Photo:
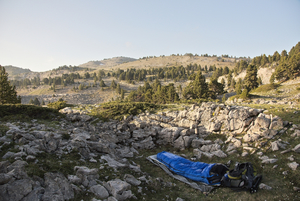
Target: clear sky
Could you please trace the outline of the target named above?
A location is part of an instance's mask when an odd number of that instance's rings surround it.
[[[120,56],[139,58],[146,56],[154,56],[191,53],[196,54],[222,55],[254,57],[262,54],[271,55],[276,51],[289,50],[300,41],[300,0],[175,0],[25,0],[0,0],[0,64],[28,68],[34,71],[44,71],[56,68],[63,65],[79,65],[92,60],[100,60]]]

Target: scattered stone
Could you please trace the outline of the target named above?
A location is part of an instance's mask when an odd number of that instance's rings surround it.
[[[270,164],[274,163],[278,161],[278,159],[266,159],[261,162],[264,164]]]
[[[244,157],[248,156],[249,153],[247,152],[243,152],[241,156]]]
[[[294,162],[286,164],[293,170],[295,171],[299,165],[297,162]]]
[[[292,155],[286,159],[289,159],[287,160],[294,161],[295,160],[293,155]]]
[[[299,192],[300,192],[300,188],[298,187],[293,187],[293,190]]]
[[[291,149],[286,149],[286,150],[279,152],[282,154],[283,154],[287,153],[291,151]]]
[[[137,186],[141,184],[141,181],[137,180],[134,176],[129,174],[125,174],[124,179],[125,181],[132,185]]]
[[[231,155],[238,152],[237,151],[237,150],[233,150],[231,151],[226,154]]]
[[[213,154],[218,157],[223,158],[227,157],[227,156],[223,151],[219,149],[220,150],[217,150],[210,153]]]
[[[109,194],[107,190],[105,189],[107,188],[105,188],[99,184],[97,185],[95,185],[90,188],[90,191],[95,194],[97,198],[104,199],[108,198],[109,196]]]
[[[268,190],[272,190],[272,187],[269,186],[263,183],[260,183],[259,188],[261,189]]]
[[[295,152],[300,153],[300,144],[299,144],[295,146],[292,150]]]

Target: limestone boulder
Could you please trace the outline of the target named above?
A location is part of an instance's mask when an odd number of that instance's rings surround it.
[[[131,189],[131,185],[128,183],[119,179],[115,179],[115,180],[108,181],[106,185],[105,186],[109,191],[117,200],[122,201],[123,201],[132,197],[133,195],[130,189]]]
[[[105,199],[109,197],[109,194],[105,187],[101,186],[103,185],[98,184],[93,186],[90,189],[90,190],[97,198],[101,199]]]
[[[184,128],[178,127],[173,127],[169,128],[165,128],[161,130],[158,134],[158,136],[159,140],[163,143],[162,144],[172,143],[179,137],[180,133],[183,129]]]
[[[62,173],[55,173],[47,172],[49,173],[45,173],[45,192],[42,198],[43,201],[62,200],[69,200],[74,198],[74,191],[71,185]]]
[[[196,138],[192,140],[192,144],[190,145],[194,148],[198,148],[204,145],[208,145],[214,143],[210,140],[205,140],[202,138],[198,139]]]
[[[137,179],[132,175],[128,174],[125,174],[124,176],[124,180],[128,183],[135,186],[139,186],[141,183],[141,181]]]
[[[4,184],[5,185],[0,185],[0,197],[2,201],[18,201],[23,199],[33,190],[33,186],[34,182],[30,179],[19,179],[21,180],[16,180],[12,182]]]
[[[272,120],[271,124],[270,122],[270,127],[268,128],[275,130],[279,130],[283,128],[284,127],[284,123],[282,119],[279,117],[274,117]]]
[[[149,136],[149,137],[141,141],[136,142],[132,143],[132,146],[136,149],[151,149],[155,147],[155,145],[151,136]]]

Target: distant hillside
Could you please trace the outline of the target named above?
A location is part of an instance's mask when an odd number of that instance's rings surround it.
[[[22,68],[9,65],[10,66],[3,66],[8,74],[9,74],[9,79],[12,79],[20,74],[32,73],[33,72],[29,69],[24,69]]]
[[[115,70],[119,68],[122,69],[135,68],[137,69],[142,68],[147,69],[153,67],[155,68],[160,67],[182,66],[186,66],[190,64],[195,64],[203,66],[207,65],[208,67],[214,65],[218,68],[227,66],[230,69],[234,68],[236,62],[240,60],[239,58],[219,57],[215,57],[207,56],[209,57],[201,56],[195,56],[181,55],[179,56],[173,55],[169,56],[161,56],[157,57],[153,56],[149,57],[144,57],[141,59],[136,59],[125,57],[117,57],[109,59],[105,59],[100,61],[91,61],[84,64],[79,65],[80,67],[95,68],[100,68],[106,70]]]
[[[80,67],[89,68],[96,68],[103,67],[101,68],[113,67],[117,65],[123,64],[124,63],[136,61],[137,59],[126,57],[113,57],[115,58],[106,59],[99,61],[90,61],[86,63],[79,65]]]

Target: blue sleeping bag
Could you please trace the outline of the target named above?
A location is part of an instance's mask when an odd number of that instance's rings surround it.
[[[216,175],[211,175],[211,169],[215,166],[215,162],[214,164],[210,164],[201,162],[195,162],[188,160],[184,158],[168,152],[164,151],[157,154],[157,159],[164,164],[173,172],[177,174],[185,177],[194,181],[203,182],[210,185],[216,185],[220,184],[220,182],[212,183],[212,182],[211,178]]]

